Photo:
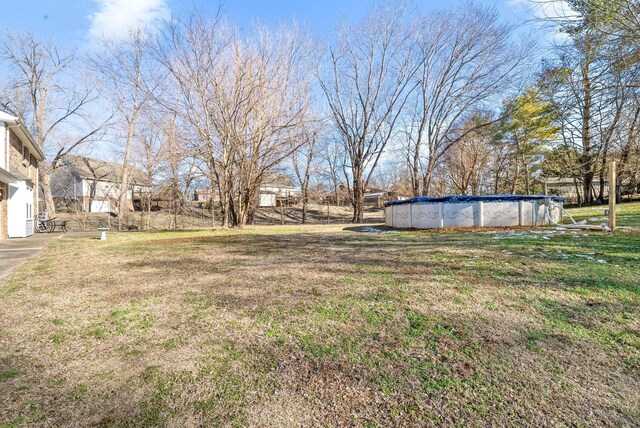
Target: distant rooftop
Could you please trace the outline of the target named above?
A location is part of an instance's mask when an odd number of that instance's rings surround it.
[[[96,159],[68,154],[62,158],[62,164],[71,168],[82,178],[89,180],[96,180],[117,183],[122,180],[123,166],[117,163]],[[130,180],[131,184],[145,186],[151,186],[153,182],[138,168],[132,167],[130,170]]]

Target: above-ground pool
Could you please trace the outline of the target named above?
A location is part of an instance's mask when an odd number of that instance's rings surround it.
[[[414,228],[418,229],[458,227],[538,226],[561,222],[562,216],[562,206],[564,198],[556,196],[540,195],[490,195],[482,196],[417,197],[405,200],[385,202],[385,222],[387,226],[398,228]]]

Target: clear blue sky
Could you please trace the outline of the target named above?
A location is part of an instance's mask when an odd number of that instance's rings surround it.
[[[103,33],[115,38],[126,35],[131,25],[143,26],[157,24],[160,20],[183,15],[195,8],[206,14],[213,14],[218,8],[218,0],[24,0],[11,3],[11,7],[5,7],[0,14],[0,31],[20,32],[29,31],[44,39],[51,39],[64,49],[90,49]],[[358,19],[369,10],[374,0],[223,0],[224,15],[244,29],[257,20],[272,25],[295,20],[306,25],[319,37],[330,39],[334,29],[341,19]],[[478,0],[485,4],[495,6],[504,19],[521,22],[532,17],[529,0]],[[462,0],[414,0],[417,7],[426,10],[437,10],[456,6]],[[107,150],[105,145],[92,146],[93,156],[114,158],[114,150]],[[0,62],[0,75],[6,66]]]
[[[24,0],[20,2],[11,2],[11,7],[5,7],[0,15],[0,28],[14,32],[29,31],[41,36],[50,37],[56,41],[69,47],[79,47],[91,40],[91,32],[110,32],[122,29],[132,22],[152,22],[159,17],[178,16],[195,7],[207,13],[216,9],[218,2],[211,0]],[[335,25],[343,17],[360,17],[373,2],[368,0],[226,0],[223,5],[226,15],[242,27],[246,27],[255,19],[271,24],[290,21],[294,18],[306,24],[318,35],[324,37],[330,36]],[[481,0],[487,4],[495,5],[506,19],[529,18],[527,11],[526,0]],[[439,9],[449,5],[455,5],[458,0],[417,0],[416,4],[423,9]]]

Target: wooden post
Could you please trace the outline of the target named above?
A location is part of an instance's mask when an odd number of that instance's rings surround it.
[[[283,201],[281,201],[281,225],[284,225],[285,223],[285,202]],[[277,201],[276,204],[277,206]]]
[[[329,224],[330,222],[330,202],[331,201],[327,200],[327,212],[326,223]]]
[[[609,165],[609,227],[613,232],[616,228],[616,162],[612,161]]]

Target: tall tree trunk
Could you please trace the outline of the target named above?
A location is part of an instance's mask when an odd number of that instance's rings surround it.
[[[353,199],[352,201],[354,210],[353,215],[352,222],[360,224],[364,222],[364,194],[366,190],[366,184],[363,176],[364,172],[361,162],[361,156],[352,157],[353,161],[352,171],[353,173],[353,184],[352,193]]]
[[[524,171],[525,189],[525,193],[526,195],[530,195],[530,175],[528,166],[523,155],[522,163]]]
[[[302,224],[306,224],[308,208],[308,182],[305,182],[305,184],[302,189]],[[308,177],[305,179],[308,180]]]
[[[134,112],[134,117],[128,126],[128,131],[124,154],[122,175],[120,192],[118,206],[118,228],[122,230],[122,221],[128,208],[127,206],[127,202],[129,190],[129,171],[130,167],[129,164],[131,147],[135,130],[135,116],[136,112]]]
[[[359,224],[364,222],[364,197],[365,187],[361,169],[357,168],[354,175],[353,186],[353,205],[354,209],[353,218],[353,222]]]
[[[46,207],[47,218],[51,219],[56,216],[55,205],[53,200],[52,193],[50,183],[50,175],[47,169],[43,162],[43,165],[39,167],[38,173],[39,179],[39,185],[42,190],[44,195],[44,199]]]
[[[511,192],[511,194],[516,194],[518,185],[519,184],[520,174],[520,162],[518,158],[516,158],[516,161],[514,175],[512,183]]]
[[[593,196],[592,187],[594,174],[593,167],[591,140],[591,116],[592,92],[590,72],[591,52],[591,36],[588,31],[585,35],[585,60],[581,70],[582,74],[582,87],[584,98],[582,113],[582,124],[581,135],[583,150],[582,162],[583,182],[583,195],[585,204],[590,206],[593,202]]]
[[[581,206],[582,204],[582,200],[580,191],[580,187],[577,180],[574,177],[574,184],[576,191],[576,202],[578,206]]]
[[[600,204],[604,203],[605,179],[606,181],[605,170],[604,166],[607,158],[607,156],[605,155],[602,162],[603,165],[599,173],[599,182],[598,195],[597,199]]]
[[[430,196],[431,192],[431,188],[433,172],[435,168],[435,162],[430,155],[428,162],[425,173],[423,177],[422,184],[422,192],[421,192],[423,196]]]
[[[420,180],[419,175],[420,177],[419,168],[420,165],[419,150],[417,146],[414,150],[411,169],[411,181],[412,187],[413,197],[416,197],[420,196]]]

